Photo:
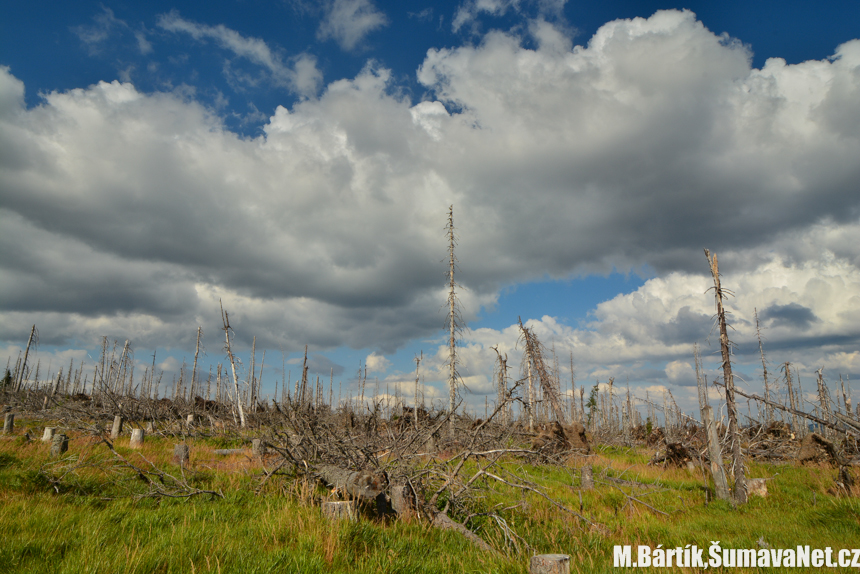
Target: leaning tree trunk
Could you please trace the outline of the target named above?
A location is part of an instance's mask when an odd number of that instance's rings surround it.
[[[727,326],[723,301],[725,296],[720,283],[717,255],[715,254],[711,257],[709,250],[705,249],[705,253],[708,260],[714,283],[714,288],[720,334],[720,342],[722,358],[722,364],[726,394],[727,412],[729,420],[729,435],[731,443],[733,471],[735,479],[733,493],[735,501],[740,504],[746,503],[747,499],[744,462],[740,439],[735,400],[735,394],[730,354],[730,343],[727,333]]]

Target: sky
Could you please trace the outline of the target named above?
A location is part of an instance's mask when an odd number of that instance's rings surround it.
[[[464,325],[459,340],[462,399],[476,413],[493,400],[495,347],[508,356],[514,380],[520,376],[519,317],[557,354],[563,389],[615,380],[642,397],[670,391],[684,411],[695,409],[694,345],[699,345],[708,379],[717,377],[719,348],[705,247],[718,255],[728,302],[739,387],[761,393],[762,383],[755,313],[772,378],[787,360],[796,367],[810,401],[818,368],[834,392],[842,378],[860,399],[860,22],[857,2],[567,2],[563,0],[470,0],[447,2],[242,0],[214,2],[3,2],[0,35],[0,352],[14,362],[36,323],[42,374],[97,358],[102,339],[131,343],[140,372],[155,358],[167,381],[193,353],[198,325],[203,328],[204,369],[225,361],[219,303],[228,311],[244,370],[254,336],[259,362],[265,349],[264,392],[297,373],[307,344],[312,374],[331,376],[350,393],[361,364],[381,389],[412,388],[416,356],[424,354],[419,373],[426,400],[445,399],[447,213],[453,205],[460,310]]]

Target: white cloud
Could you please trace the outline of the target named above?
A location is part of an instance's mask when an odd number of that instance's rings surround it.
[[[689,362],[677,360],[668,363],[665,368],[666,375],[668,379],[672,384],[680,386],[696,386],[695,370]]]
[[[316,67],[316,60],[314,56],[304,53],[300,54],[285,62],[282,57],[274,52],[265,41],[258,38],[246,37],[224,25],[210,26],[183,19],[176,10],[159,16],[158,26],[164,30],[175,33],[185,33],[198,41],[209,39],[238,56],[266,69],[275,83],[287,87],[296,93],[307,97],[315,95],[322,80],[322,75]]]
[[[343,50],[350,51],[360,44],[368,34],[387,25],[388,20],[384,13],[378,10],[370,0],[333,0],[325,5],[325,15],[317,33],[318,39],[334,39]]]
[[[391,361],[381,354],[376,353],[372,353],[365,358],[365,364],[368,374],[375,373],[385,373],[391,366]]]

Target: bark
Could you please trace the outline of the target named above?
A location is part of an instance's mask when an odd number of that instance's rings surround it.
[[[726,395],[727,411],[729,422],[729,436],[731,441],[733,470],[735,481],[733,494],[737,503],[741,504],[746,503],[747,499],[745,480],[745,471],[738,424],[737,419],[737,410],[735,402],[735,393],[730,352],[730,343],[727,332],[727,325],[723,301],[726,296],[721,286],[717,257],[715,253],[712,258],[710,252],[705,248],[705,253],[708,260],[714,283],[714,288],[720,335],[720,342]]]
[[[31,329],[24,355],[20,370],[18,374],[18,379],[15,388],[16,392],[20,391],[24,378],[24,374],[26,370],[26,366],[29,352],[31,346],[35,339],[36,335],[36,328],[35,323]]]
[[[375,500],[378,495],[383,492],[386,485],[386,480],[384,475],[365,470],[361,471],[354,471],[331,465],[320,465],[315,468],[316,472],[324,482],[354,497],[365,500]]]
[[[236,402],[240,417],[241,425],[242,429],[246,427],[246,422],[244,410],[242,404],[235,365],[235,361],[231,349],[229,332],[230,330],[229,319],[227,314],[223,309],[223,304],[221,307],[222,314],[223,326],[225,333],[227,351],[231,366],[235,392]]]

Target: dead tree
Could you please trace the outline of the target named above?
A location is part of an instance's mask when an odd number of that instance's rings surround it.
[[[31,332],[29,336],[20,370],[17,374],[18,376],[14,389],[16,392],[20,391],[24,380],[24,374],[26,370],[27,361],[30,348],[33,343],[38,341],[38,335],[35,324],[31,327]]]
[[[419,427],[418,402],[419,396],[419,373],[420,363],[423,358],[423,350],[419,356],[415,356],[416,368],[416,374],[414,390],[414,403],[413,405],[414,421],[416,431]]]
[[[756,330],[760,352],[763,371],[763,377],[765,397],[770,401],[770,390],[767,367],[762,343],[760,326],[757,309],[754,309],[754,313],[756,324]],[[766,404],[766,412],[765,421],[767,425],[773,422],[773,408]]]
[[[704,249],[707,258],[714,283],[714,290],[720,336],[720,343],[722,359],[722,366],[726,391],[727,412],[729,420],[729,433],[732,449],[732,456],[733,472],[735,479],[733,494],[736,502],[740,504],[746,503],[747,499],[744,462],[737,419],[737,411],[735,401],[735,391],[731,363],[730,342],[727,332],[727,325],[723,301],[730,293],[721,287],[717,256],[715,254],[711,257],[709,250]]]
[[[802,437],[805,433],[802,432],[796,413],[799,407],[795,397],[795,392],[791,376],[791,367],[790,362],[785,362],[783,367],[785,376],[785,380],[788,392],[790,412],[793,414],[792,419],[792,425],[794,431],[798,437]]]
[[[507,382],[507,353],[503,357],[497,346],[491,348],[497,353],[499,364],[499,368],[497,390],[497,405],[501,404],[506,400]],[[502,411],[502,424],[508,424],[508,413],[507,408]]]
[[[542,346],[534,332],[524,326],[520,317],[518,317],[518,321],[521,331],[521,338],[524,342],[526,349],[528,367],[534,366],[545,398],[549,400],[554,415],[557,421],[561,423],[565,421],[564,413],[561,404],[557,391],[543,359]]]
[[[242,429],[246,427],[246,420],[241,398],[235,364],[235,360],[231,349],[230,334],[231,328],[229,324],[229,319],[228,315],[223,309],[223,304],[221,304],[221,309],[223,328],[225,332],[226,348],[231,366],[235,392],[235,397],[237,408],[239,412],[241,425]]]
[[[457,259],[455,253],[456,238],[453,220],[453,204],[449,208],[448,220],[446,230],[448,240],[449,262],[448,276],[449,284],[449,290],[447,303],[448,309],[449,339],[449,352],[448,361],[449,373],[448,377],[449,395],[449,405],[450,413],[454,412],[457,395],[457,381],[458,377],[457,366],[456,336],[461,327],[461,318],[457,306],[455,271]],[[449,431],[453,433],[453,423],[449,427]],[[449,420],[454,421],[453,417]]]

